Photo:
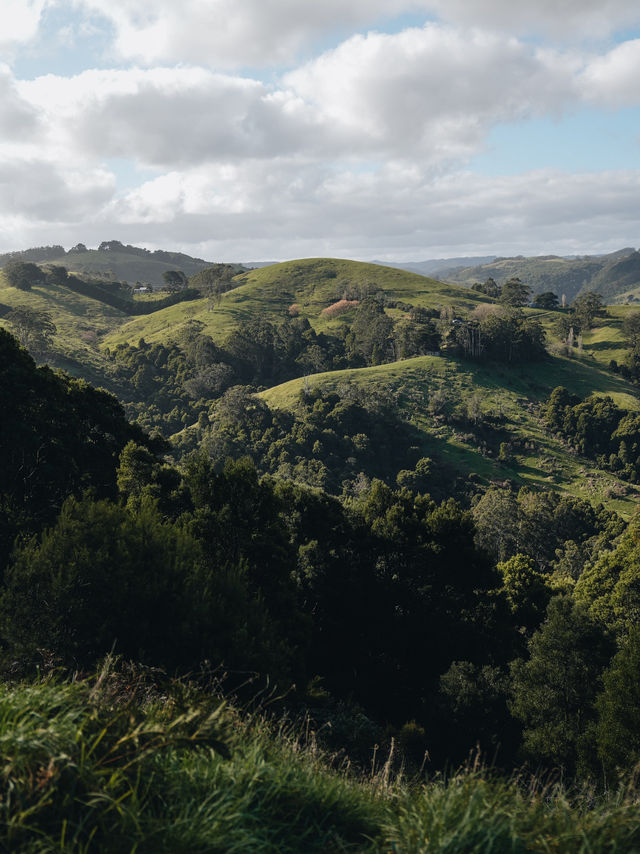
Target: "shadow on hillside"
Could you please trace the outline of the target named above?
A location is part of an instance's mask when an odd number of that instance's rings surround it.
[[[70,309],[69,301],[67,297],[59,292],[49,288],[45,288],[33,287],[31,293],[38,295],[66,312],[78,316],[82,316],[87,314],[88,309],[95,309],[99,308],[106,316],[117,317],[128,317],[133,316],[103,302],[88,296],[76,295],[73,291],[68,291],[68,295],[77,296],[81,299],[88,300],[88,304],[85,310],[75,311]]]

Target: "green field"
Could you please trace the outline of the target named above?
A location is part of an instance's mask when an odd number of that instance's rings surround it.
[[[89,376],[94,368],[104,362],[99,346],[104,337],[117,328],[126,320],[126,315],[120,310],[56,285],[36,286],[30,291],[22,291],[8,286],[0,270],[0,306],[3,316],[0,320],[0,324],[10,329],[12,324],[4,319],[4,315],[12,309],[23,306],[41,312],[48,312],[58,331],[54,338],[55,360],[58,365],[77,375],[85,365]]]

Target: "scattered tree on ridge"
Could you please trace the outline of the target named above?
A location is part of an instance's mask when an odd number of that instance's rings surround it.
[[[504,283],[501,290],[500,297],[500,302],[506,305],[517,308],[525,306],[529,303],[531,292],[531,288],[525,284],[517,277],[512,277]]]

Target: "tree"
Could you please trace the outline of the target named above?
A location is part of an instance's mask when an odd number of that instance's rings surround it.
[[[535,296],[533,300],[533,306],[536,308],[550,310],[554,310],[558,308],[558,296],[554,293],[550,291],[546,291]]]
[[[45,277],[41,269],[34,263],[14,260],[8,263],[4,266],[3,270],[6,281],[11,286],[21,290],[30,291],[33,285],[42,283]]]
[[[233,282],[233,278],[238,274],[238,270],[233,265],[227,264],[217,264],[200,271],[189,278],[189,287],[198,289],[202,294],[217,302],[225,292],[237,286],[238,283]]]
[[[472,290],[482,293],[490,297],[497,298],[500,296],[500,288],[492,277],[490,277],[483,283],[476,283],[472,286]]]
[[[528,629],[534,628],[539,624],[548,604],[551,592],[544,574],[540,572],[534,560],[525,554],[518,553],[504,562],[498,564],[497,568],[503,579],[503,588],[510,608],[515,617],[521,625]]]
[[[175,292],[186,289],[188,285],[188,278],[184,272],[176,270],[170,270],[163,272],[162,276],[166,286],[166,289],[172,292]]]
[[[631,630],[603,677],[604,689],[597,699],[596,706],[598,714],[597,737],[598,755],[606,771],[611,775],[622,772],[629,772],[640,762],[640,628],[636,625]]]
[[[627,315],[624,320],[622,326],[622,331],[624,336],[629,343],[631,347],[635,348],[640,342],[640,311],[636,311]]]
[[[7,554],[18,533],[27,534],[37,532],[55,519],[65,498],[84,489],[93,489],[98,497],[116,495],[116,468],[119,454],[130,439],[145,445],[152,444],[140,428],[127,422],[121,405],[112,395],[44,367],[37,368],[32,358],[5,329],[0,331],[0,494],[3,503],[0,515],[0,575]]]
[[[530,299],[531,292],[531,288],[525,284],[517,277],[512,277],[503,284],[500,296],[500,302],[507,305],[517,308],[527,305]]]
[[[544,414],[549,427],[554,431],[558,432],[563,430],[565,419],[570,409],[580,403],[580,398],[569,392],[564,386],[559,386],[554,388],[544,409]]]
[[[430,318],[423,322],[416,322],[409,318],[404,318],[397,323],[393,331],[393,337],[396,359],[403,359],[425,354],[431,351],[438,350],[440,345],[440,336],[434,324]]]
[[[199,558],[198,545],[183,529],[163,521],[152,503],[146,503],[137,514],[108,501],[77,500],[70,497],[65,503],[54,527],[20,547],[8,572],[1,606],[3,636],[16,652],[32,653],[36,648],[49,650],[69,665],[87,667],[114,648],[125,656],[154,663],[174,664],[179,651],[177,632],[183,619],[179,596],[186,576]]]
[[[570,596],[559,596],[550,601],[545,622],[529,642],[529,661],[517,660],[512,667],[512,712],[524,725],[524,752],[534,761],[559,765],[573,773],[581,760],[589,757],[589,727],[595,716],[594,701],[601,683],[601,675],[613,652],[613,643],[600,626],[591,619],[583,606],[575,603]]]
[[[478,326],[481,351],[485,356],[502,361],[512,362],[542,359],[545,355],[545,332],[538,320],[527,318],[521,310],[516,308],[504,308],[499,312],[491,312],[481,319]]]
[[[19,306],[7,314],[6,319],[10,321],[17,337],[25,348],[37,358],[41,358],[50,350],[57,328],[48,312],[35,310],[26,306]]]
[[[640,545],[638,541],[640,532],[639,520],[635,518],[630,522],[626,531],[618,540],[613,549],[602,552],[591,566],[587,567],[580,577],[575,588],[575,597],[587,607],[592,615],[623,636],[639,623],[640,617]]]
[[[496,487],[490,487],[476,503],[473,508],[473,516],[476,527],[476,544],[490,554],[495,561],[504,561],[516,554],[518,550],[517,546],[518,530],[518,505],[513,491]]]
[[[68,271],[64,266],[58,265],[50,265],[47,267],[46,276],[47,280],[50,284],[57,285],[65,285],[68,280]]]
[[[442,707],[438,741],[446,739],[446,763],[462,763],[478,748],[492,760],[497,756],[499,762],[515,762],[517,749],[520,739],[519,725],[508,712],[509,684],[508,671],[494,666],[473,664],[468,661],[454,661],[446,672],[440,677],[439,700]]]
[[[345,342],[349,358],[356,363],[371,365],[376,365],[389,361],[392,355],[392,345],[393,321],[385,312],[379,301],[371,297],[367,297],[361,302]]]
[[[600,294],[593,292],[587,292],[577,297],[571,305],[571,313],[575,325],[581,329],[590,329],[596,317],[602,313],[603,309],[603,300]]]

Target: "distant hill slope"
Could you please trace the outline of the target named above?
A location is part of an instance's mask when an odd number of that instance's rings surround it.
[[[617,480],[615,476],[596,468],[594,462],[575,456],[560,440],[551,436],[538,411],[537,404],[546,400],[554,387],[561,385],[584,397],[592,393],[611,395],[620,407],[638,411],[640,404],[634,390],[629,384],[605,371],[592,359],[581,360],[553,357],[543,362],[518,366],[478,364],[447,355],[418,357],[380,366],[329,372],[293,380],[265,391],[260,396],[273,408],[294,409],[302,388],[335,391],[349,382],[370,390],[386,388],[398,402],[398,406],[412,412],[412,421],[424,435],[423,453],[451,467],[462,478],[472,473],[485,483],[507,479],[535,488],[558,489],[595,502],[602,501],[627,517],[633,513],[640,497],[640,488]],[[429,400],[436,395],[442,396],[449,408],[464,411],[472,400],[481,408],[480,422],[486,418],[489,426],[475,431],[471,427],[434,417],[429,412]],[[488,454],[478,436],[494,444],[507,440],[514,451],[509,463],[499,462],[495,449]]]
[[[375,293],[382,290],[391,301],[436,309],[449,306],[464,314],[488,298],[459,286],[442,283],[414,273],[367,263],[338,259],[316,258],[291,261],[244,272],[233,279],[237,286],[223,295],[216,305],[205,299],[163,310],[148,317],[138,318],[124,325],[105,340],[109,346],[126,341],[136,341],[142,336],[148,341],[166,340],[179,325],[193,318],[204,323],[209,334],[219,340],[244,319],[254,315],[276,320],[286,317],[290,310],[308,318],[314,329],[324,331],[337,330],[350,314],[346,313],[333,318],[322,311],[342,299],[356,299],[366,292]]]
[[[487,256],[472,256],[442,259],[430,259],[422,261],[407,262],[387,261],[380,261],[376,260],[372,262],[384,266],[394,267],[427,276],[436,276],[436,279],[447,270],[472,266],[476,266],[489,263],[495,260],[497,256],[493,255]]]
[[[100,382],[95,370],[103,365],[103,358],[98,346],[104,336],[127,320],[127,315],[119,309],[73,291],[64,286],[51,284],[34,286],[30,291],[24,291],[8,286],[0,270],[0,324],[11,330],[11,324],[3,318],[10,310],[24,306],[39,312],[48,312],[58,331],[54,338],[55,357],[54,364],[67,370],[75,376],[80,376],[94,382]]]
[[[622,295],[640,285],[640,254],[630,247],[607,255],[570,258],[551,256],[499,258],[489,263],[452,269],[445,268],[433,273],[439,279],[469,286],[476,282],[482,282],[491,276],[500,285],[513,276],[517,276],[532,287],[534,294],[552,290],[559,296],[565,294],[569,303],[579,294],[588,291],[600,292],[607,303],[617,302]]]
[[[139,281],[157,286],[164,284],[162,274],[169,270],[182,270],[188,277],[215,263],[181,253],[160,250],[152,251],[139,247],[122,244],[118,241],[105,241],[96,249],[88,249],[81,244],[67,251],[61,246],[42,247],[0,255],[0,268],[13,259],[29,261],[36,263],[52,263],[61,265],[73,272],[86,275],[102,276],[132,283]],[[243,269],[242,265],[238,265],[238,272]]]

